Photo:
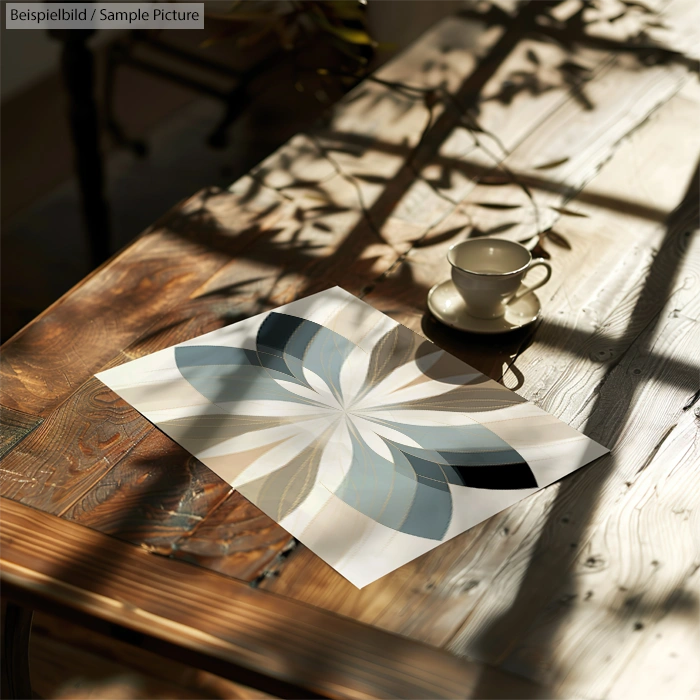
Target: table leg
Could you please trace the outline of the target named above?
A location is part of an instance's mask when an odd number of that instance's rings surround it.
[[[2,698],[24,700],[33,698],[31,686],[29,666],[29,645],[33,611],[10,602],[3,606],[2,643]]]
[[[69,120],[75,151],[76,168],[82,200],[83,214],[87,231],[91,264],[94,268],[106,260],[110,253],[110,229],[107,205],[103,193],[103,173],[99,139],[99,127],[98,116],[94,95],[94,62],[92,53],[86,42],[94,30],[51,30],[49,35],[63,42],[61,64],[64,83],[69,96]]]

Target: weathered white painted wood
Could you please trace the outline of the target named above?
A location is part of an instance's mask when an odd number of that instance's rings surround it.
[[[556,276],[544,294],[545,318],[535,344],[517,364],[525,376],[521,393],[580,426],[600,379],[633,339],[625,331],[654,249],[664,233],[657,222],[671,209],[682,188],[668,183],[669,178],[688,177],[694,154],[673,145],[674,163],[655,172],[633,162],[630,153],[646,153],[646,166],[654,163],[665,137],[675,144],[694,137],[687,119],[658,120],[654,113],[687,79],[682,69],[638,68],[601,51],[578,51],[576,60],[589,61],[593,71],[585,90],[598,107],[589,115],[581,102],[572,99],[563,83],[539,95],[519,94],[511,106],[492,100],[482,103],[479,121],[513,152],[504,162],[519,169],[543,207],[565,199],[588,182],[578,198],[567,207],[587,213],[586,219],[548,214],[571,242],[573,251],[553,248]],[[516,186],[476,186],[472,178],[504,157],[495,139],[487,139],[486,146],[497,157],[469,148],[463,128],[445,129],[433,138],[447,138],[434,162],[423,170],[424,179],[438,180],[447,164],[455,169],[451,182],[437,193],[420,180],[414,186],[401,167],[426,124],[427,110],[420,100],[401,99],[386,87],[373,84],[340,109],[325,130],[296,138],[262,165],[254,175],[260,186],[279,202],[283,215],[266,222],[260,245],[246,251],[247,259],[231,261],[200,293],[210,293],[255,272],[244,299],[273,306],[337,281],[359,294],[362,280],[381,274],[436,222],[442,222],[427,235],[435,238],[452,226],[470,223],[485,229],[508,222],[515,212],[480,207],[483,202],[524,204],[516,215],[527,224],[502,233],[514,237],[533,227],[527,196]],[[301,547],[284,566],[278,579],[268,579],[262,586],[441,646],[448,643],[459,624],[465,623],[450,648],[496,662],[509,656],[489,624],[515,600],[535,550],[552,545],[555,561],[579,560],[579,542],[568,541],[565,530],[548,534],[544,525],[550,517],[565,519],[570,506],[586,498],[573,495],[562,502],[555,487],[496,517],[359,593]],[[453,239],[438,245],[416,248],[394,276],[381,281],[367,300],[420,331],[420,309],[427,288],[447,273],[444,252]],[[542,79],[551,78],[563,56],[557,48],[530,42],[517,49],[485,87],[485,95],[496,95],[504,78],[522,67],[528,49],[541,53]],[[442,61],[457,61],[446,73],[453,90],[476,64],[471,49],[462,47],[443,55]],[[642,181],[659,196],[657,201],[618,202],[627,190],[606,186],[604,180]],[[409,72],[397,64],[384,77],[433,86],[433,67],[420,76],[415,59]],[[559,168],[536,169],[572,143],[577,148]],[[513,642],[523,638],[540,608],[531,606]],[[653,119],[631,138],[632,150],[618,143],[651,115]],[[547,605],[552,567],[541,569]],[[326,245],[319,245],[318,223],[329,228]],[[378,227],[384,241],[371,241],[372,223]],[[590,281],[581,283],[581,270],[592,270]],[[387,187],[397,194],[394,202],[386,196]],[[319,218],[313,210],[330,206]],[[458,207],[448,199],[466,198]],[[654,316],[654,299],[647,312]]]
[[[698,382],[697,358],[693,366],[691,349],[697,347],[697,336],[692,334],[699,311],[677,311],[678,305],[698,303],[700,277],[698,248],[687,251],[682,275],[675,277],[674,263],[689,240],[685,233],[695,223],[691,218],[672,232],[676,242],[667,245],[649,266],[665,231],[656,222],[621,212],[593,212],[586,203],[580,209],[592,215],[591,220],[570,219],[567,232],[575,242],[593,226],[610,226],[609,240],[628,242],[615,268],[605,275],[606,256],[605,243],[600,240],[595,261],[581,263],[592,272],[585,286],[577,279],[563,280],[548,303],[537,343],[516,363],[526,382],[519,391],[602,442],[614,441],[613,457],[589,468],[557,485],[558,496],[537,528],[541,532],[537,547],[527,543],[515,550],[498,573],[499,586],[482,597],[451,647],[475,657],[503,663],[514,671],[562,682],[563,694],[589,693],[592,667],[601,684],[610,684],[621,667],[610,663],[617,645],[621,641],[609,633],[607,646],[599,636],[586,658],[578,633],[590,632],[585,605],[575,621],[568,609],[588,592],[580,593],[574,584],[588,571],[613,587],[618,585],[587,544],[621,491],[634,482],[636,472],[674,423],[674,418]],[[644,157],[667,139],[683,143],[686,136],[692,137],[699,113],[697,103],[684,94],[674,99],[618,152],[600,174],[601,186],[615,176],[624,178],[628,185],[641,184],[658,193],[653,205],[656,211],[668,211],[675,203],[663,168],[655,169],[655,160]],[[676,182],[687,183],[698,153],[674,149]],[[636,418],[624,419],[633,396],[621,390],[620,373],[629,381],[643,384],[635,400]],[[566,649],[577,659],[573,667],[581,669],[580,684],[567,681]],[[573,322],[569,339],[558,330],[558,340],[546,335],[549,318],[560,326]],[[559,628],[576,640],[563,645],[553,634]],[[635,349],[609,374],[632,341]],[[563,649],[564,671],[555,663],[556,650]],[[652,350],[648,357],[636,357],[646,341]],[[521,654],[512,650],[521,634],[525,636]],[[581,512],[586,501],[598,516]],[[530,638],[528,630],[536,614],[538,621]],[[677,579],[688,574],[685,569],[672,572]],[[598,177],[583,192],[596,190]],[[561,321],[551,313],[561,310]]]
[[[589,522],[581,534],[578,559],[570,563],[548,555],[545,564],[567,563],[569,570],[545,597],[538,591],[539,612],[520,643],[502,663],[505,668],[547,681],[565,696],[576,689],[592,697],[605,697],[607,687],[633,657],[641,637],[655,634],[655,626],[700,560],[697,534],[692,532],[693,521],[680,519],[672,510],[692,509],[700,495],[697,444],[699,434],[695,416],[682,410],[699,385],[700,370],[695,362],[700,336],[700,266],[684,266],[682,275],[694,278],[694,298],[672,299],[663,312],[658,329],[646,334],[607,377],[595,412],[585,427],[594,435],[618,433],[611,457],[571,484],[565,497],[590,501],[591,515],[581,517]],[[563,538],[553,536],[547,549],[556,552]],[[700,244],[687,252],[700,261]],[[573,513],[580,512],[579,502],[571,502]],[[590,500],[587,489],[599,496]]]
[[[666,460],[676,467],[664,478],[653,482],[654,491],[651,498],[664,504],[663,510],[656,505],[655,511],[661,511],[660,516],[653,524],[652,533],[656,539],[663,534],[667,535],[664,550],[672,557],[656,560],[663,578],[670,576],[661,567],[682,571],[682,566],[668,567],[669,558],[672,562],[679,551],[687,554],[685,563],[689,575],[664,599],[652,601],[652,605],[644,605],[650,594],[645,589],[641,604],[644,610],[656,615],[655,624],[644,628],[632,656],[621,673],[606,690],[606,696],[612,699],[639,698],[691,698],[700,696],[700,666],[697,660],[700,643],[700,512],[697,507],[698,482],[700,455],[697,436],[700,413],[696,406],[686,412],[657,454],[655,460]],[[646,503],[640,511],[646,515],[649,509]]]
[[[281,569],[279,577],[268,579],[262,586],[441,646],[447,643],[457,620],[476,621],[475,630],[484,626],[478,622],[482,603],[487,621],[501,609],[505,612],[517,592],[518,578],[503,573],[504,563],[523,574],[556,494],[556,487],[496,517],[364,590],[357,592],[302,547]],[[620,268],[615,274],[625,278],[614,303],[622,305],[621,318],[625,321],[630,311],[622,299],[643,282],[649,247],[659,243],[662,233],[656,220],[635,237],[636,226],[645,219],[630,219],[626,204],[621,212],[607,214],[608,200],[595,205],[586,201],[601,196],[594,190],[597,177],[584,190],[580,200],[568,206],[587,211],[588,219],[563,216],[560,221],[574,246],[571,252],[555,248],[555,278],[546,293],[548,319],[576,317],[580,309],[570,307],[570,297],[579,286],[583,288],[575,304],[594,301],[605,279],[582,285],[580,277],[581,268],[595,270],[603,255],[611,269],[623,259],[633,276],[631,282]],[[367,296],[368,301],[414,329],[421,331],[421,307],[428,287],[448,274],[444,254],[452,239],[443,243],[412,251],[405,264]],[[519,187],[474,187],[462,208],[448,217],[429,235],[437,235],[453,226],[469,223],[469,215],[480,208],[496,222],[511,214],[478,207],[476,202],[528,202]],[[622,164],[615,166],[616,156],[602,169],[601,174],[614,169],[629,180],[639,167],[630,168],[629,157],[617,142],[620,132],[604,148],[593,139],[588,145],[604,163],[617,148],[623,155]],[[651,128],[664,131],[642,142],[634,136],[634,149],[654,155],[659,139],[679,127],[674,118],[662,123],[654,119],[638,133],[643,136]],[[572,365],[572,357],[558,346],[550,351],[546,344],[525,353],[535,367],[539,351],[544,353],[543,369],[550,356],[557,357],[562,368]],[[646,106],[626,122],[628,131],[634,131],[639,120],[655,110],[658,104],[654,93],[644,96]],[[666,187],[665,180],[657,185],[675,196],[676,201],[659,199],[657,219],[675,206],[681,188]],[[583,110],[568,103],[558,111],[564,128]],[[671,76],[659,101],[663,101],[683,80],[679,73]],[[572,331],[583,330],[586,338],[596,329],[583,315]],[[615,103],[617,97],[609,82],[600,92],[607,105]],[[684,170],[686,179],[694,163],[681,160],[672,167],[676,174]],[[605,116],[612,123],[625,116],[626,110],[623,106],[617,114],[612,107]],[[610,225],[623,226],[624,236],[610,237]],[[539,379],[551,383],[555,378],[546,369]],[[590,376],[589,393],[599,380]],[[600,369],[600,362],[586,358],[586,362]],[[537,399],[540,395],[535,388],[528,397]],[[548,125],[552,139],[559,132]],[[683,124],[684,134],[689,133],[689,123]],[[627,71],[617,65],[608,67],[623,72]],[[531,159],[537,157],[537,149],[529,153]],[[658,177],[665,178],[668,172],[661,170]]]

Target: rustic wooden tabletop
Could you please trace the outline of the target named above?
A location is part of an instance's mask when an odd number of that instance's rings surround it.
[[[619,19],[576,12],[577,3],[537,2],[521,8],[516,20],[499,11],[447,19],[351,93],[315,128],[296,137],[226,191],[203,191],[171,212],[4,345],[1,373],[3,581],[24,603],[121,623],[172,651],[179,646],[213,670],[265,686],[282,695],[317,693],[337,697],[690,697],[700,694],[700,454],[700,241],[697,237],[700,98],[692,36],[700,24],[696,2],[657,0],[652,13],[631,2]],[[610,454],[359,591],[93,377],[96,372],[338,284],[611,449]],[[544,311],[539,322],[519,332],[485,339],[441,327],[426,311],[426,292],[449,275],[446,251],[457,240],[488,234],[521,241],[538,232],[555,272],[540,293]],[[651,40],[666,41],[666,51],[647,48]]]

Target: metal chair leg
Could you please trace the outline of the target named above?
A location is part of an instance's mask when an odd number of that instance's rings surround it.
[[[4,611],[2,635],[2,697],[12,700],[27,700],[33,698],[31,686],[29,663],[29,645],[33,610],[8,602]]]
[[[147,145],[142,139],[132,139],[127,136],[119,123],[116,113],[114,102],[114,94],[116,87],[116,70],[124,54],[124,48],[119,45],[113,45],[107,50],[105,80],[103,100],[105,119],[105,126],[114,141],[118,146],[127,148],[140,158],[147,157]]]
[[[107,205],[104,196],[102,159],[100,152],[98,118],[94,95],[94,57],[85,42],[94,30],[69,29],[65,30],[50,30],[50,35],[63,43],[61,63],[64,82],[69,96],[69,121],[75,149],[76,169],[82,198],[84,218],[87,230],[91,262],[95,268],[110,256],[110,226]]]

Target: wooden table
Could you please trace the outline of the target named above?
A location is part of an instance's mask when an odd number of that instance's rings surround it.
[[[130,632],[139,644],[285,697],[689,697],[700,692],[697,650],[700,646],[700,470],[698,428],[700,385],[700,241],[697,237],[700,97],[695,62],[681,52],[644,50],[629,42],[621,47],[606,33],[609,21],[582,28],[580,13],[550,21],[540,17],[557,2],[537,2],[522,10],[517,22],[494,10],[486,22],[470,17],[448,19],[352,93],[315,130],[299,135],[227,191],[204,191],[178,207],[5,344],[2,359],[2,592],[25,606],[44,608],[91,625],[106,621]],[[97,372],[338,283],[611,449],[610,455],[523,501],[365,588],[357,590],[92,376]],[[426,291],[449,274],[444,253],[453,242],[485,232],[516,240],[531,237],[537,228],[551,231],[543,244],[553,260],[554,278],[542,291],[543,320],[524,332],[486,339],[441,328],[425,311]],[[676,32],[676,47],[698,23],[696,2],[658,0],[663,22]]]

